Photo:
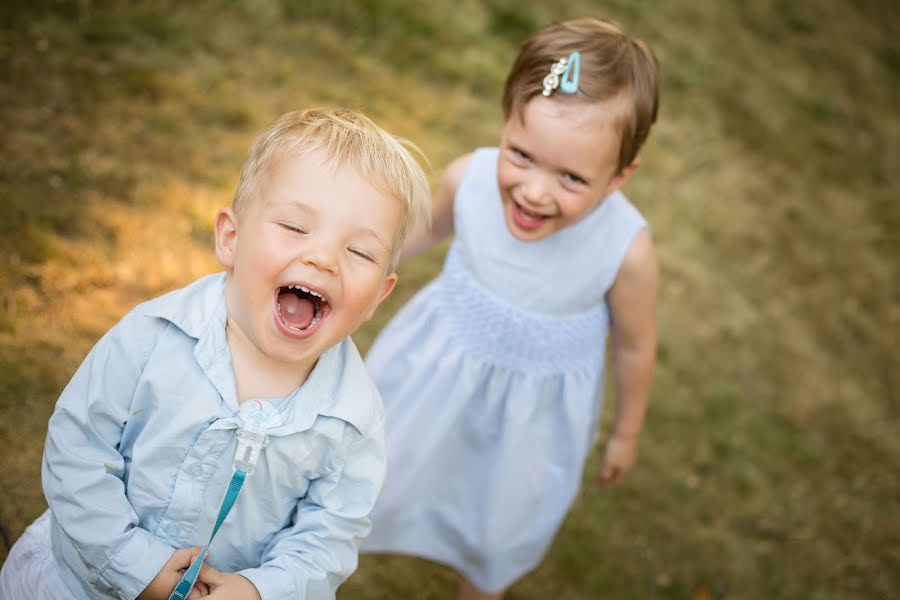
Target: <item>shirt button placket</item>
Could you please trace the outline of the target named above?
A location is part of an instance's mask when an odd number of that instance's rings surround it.
[[[195,494],[196,485],[201,485],[207,476],[208,470],[202,462],[203,458],[217,455],[215,437],[211,432],[204,432],[190,450],[184,461],[175,485],[166,516],[171,522],[163,527],[173,543],[178,544],[184,543],[184,539],[191,531],[195,523],[200,497]]]

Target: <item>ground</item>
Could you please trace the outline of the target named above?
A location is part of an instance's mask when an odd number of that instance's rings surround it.
[[[603,440],[590,460],[581,495],[543,564],[511,590],[511,599],[664,598],[889,598],[900,588],[900,349],[900,206],[900,113],[900,17],[891,2],[873,0],[839,3],[775,0],[747,3],[630,0],[535,2],[444,0],[429,3],[329,1],[71,2],[9,1],[0,10],[0,399],[0,446],[4,468],[0,520],[13,539],[45,508],[38,470],[46,422],[57,396],[91,345],[133,305],[216,269],[210,243],[214,210],[230,202],[243,156],[254,133],[285,110],[315,105],[341,105],[362,110],[389,129],[415,141],[434,163],[433,182],[452,157],[499,140],[501,84],[518,42],[544,22],[586,14],[612,17],[653,46],[662,64],[662,110],[637,173],[624,190],[652,224],[662,270],[658,368],[638,468],[611,491],[594,485]],[[338,596],[347,600],[451,598],[452,572],[415,559],[365,557]],[[395,310],[438,271],[445,246],[402,265],[398,289],[374,320],[355,336],[363,351]]]

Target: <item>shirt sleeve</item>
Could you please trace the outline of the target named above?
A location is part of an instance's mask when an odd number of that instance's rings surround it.
[[[386,470],[386,456],[383,421],[365,436],[348,424],[353,439],[348,443],[342,467],[325,476],[311,482],[307,495],[298,505],[293,524],[276,535],[263,554],[261,567],[238,571],[255,585],[263,600],[286,598],[333,599],[339,585],[356,570],[358,559],[358,545],[371,529],[369,516],[383,484]]]
[[[54,518],[57,553],[66,568],[78,581],[89,597],[134,598],[146,587],[175,550],[140,526],[137,515],[126,497],[124,481],[126,463],[118,448],[135,390],[153,343],[166,323],[132,312],[116,325],[95,345],[64,390],[49,421],[42,466],[42,482],[45,495]]]

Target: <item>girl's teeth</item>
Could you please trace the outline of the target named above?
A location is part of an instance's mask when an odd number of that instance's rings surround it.
[[[543,215],[536,213],[530,211],[519,205],[519,209],[527,216],[534,219],[543,218]]]

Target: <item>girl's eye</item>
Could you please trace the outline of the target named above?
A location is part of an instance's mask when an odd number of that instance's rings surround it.
[[[522,151],[516,148],[511,148],[511,150],[514,156],[519,159],[527,161],[531,161],[529,155]]]
[[[585,183],[584,179],[576,175],[566,172],[568,173],[564,173],[563,177],[568,183],[577,184],[583,184]]]
[[[374,256],[366,251],[359,248],[349,248],[350,252],[370,262],[375,263],[377,262]]]
[[[283,228],[287,230],[291,231],[295,233],[304,234],[308,233],[306,229],[297,225],[293,223],[286,222],[282,222],[278,224]]]

